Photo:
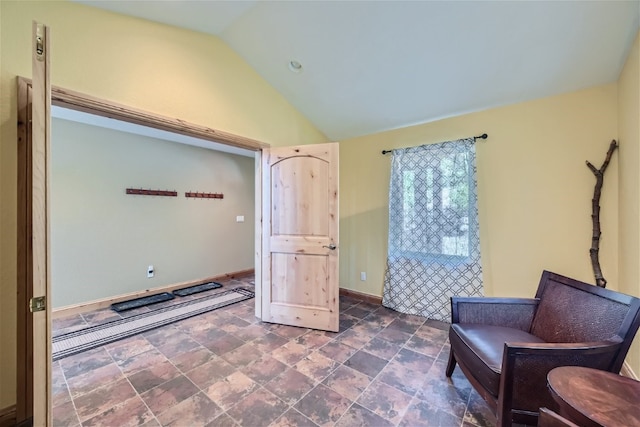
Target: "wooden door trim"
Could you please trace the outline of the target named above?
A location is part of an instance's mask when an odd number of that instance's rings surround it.
[[[17,288],[17,396],[16,409],[16,420],[20,422],[31,418],[33,405],[33,367],[31,363],[33,350],[32,329],[32,317],[28,309],[29,301],[32,296],[32,253],[30,249],[30,243],[32,234],[31,221],[31,147],[31,134],[29,130],[31,119],[31,85],[24,79],[18,78],[18,113],[17,170]]]
[[[50,70],[50,28],[34,21],[32,27],[32,72],[35,78],[32,87],[31,146],[31,235],[30,248],[32,259],[31,279],[34,297],[49,297],[51,278],[50,241],[50,189],[49,185],[51,105]],[[37,425],[50,425],[52,420],[51,407],[51,370],[52,366],[48,356],[51,352],[51,307],[46,298],[44,310],[34,312],[32,316],[33,332],[33,390],[43,390],[33,396],[33,422]]]
[[[34,260],[31,243],[33,237],[31,220],[33,195],[31,191],[32,158],[31,153],[31,101],[32,79],[17,76],[18,92],[18,111],[17,128],[18,160],[17,185],[18,189],[17,202],[18,225],[17,234],[17,395],[16,412],[18,424],[33,417],[33,350],[32,317],[28,307],[29,301],[32,297],[32,286],[33,282],[32,269]],[[55,86],[51,86],[52,105],[58,106],[188,136],[257,152],[256,165],[260,163],[260,149],[271,146],[264,142],[195,124],[176,118],[171,118]],[[261,221],[261,215],[256,217],[256,284],[261,276],[260,264],[261,256]],[[256,170],[256,213],[260,212],[261,190],[260,180],[262,176]],[[258,289],[255,301],[260,301]]]
[[[262,237],[263,232],[262,227],[263,223],[262,204],[262,160],[263,152],[260,150],[256,152],[255,159],[255,220],[256,224],[255,231],[255,241],[254,245],[255,257],[254,263],[255,275],[254,279],[255,303],[254,316],[262,320],[262,279],[263,275],[262,258]]]
[[[246,137],[188,122],[177,118],[173,118],[138,109],[114,102],[98,98],[85,94],[56,86],[51,87],[52,105],[58,106],[91,114],[166,131],[248,150],[256,151],[270,144]],[[23,77],[18,78],[24,80],[31,86],[31,80]]]

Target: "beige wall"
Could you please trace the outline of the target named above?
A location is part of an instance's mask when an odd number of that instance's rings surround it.
[[[16,75],[31,76],[31,20],[39,20],[52,28],[52,82],[56,85],[156,113],[260,140],[273,145],[288,145],[325,142],[327,138],[288,103],[234,52],[216,37],[109,13],[93,8],[65,1],[0,1],[0,288],[3,296],[0,300],[0,342],[4,343],[0,356],[0,410],[15,403],[16,329],[16,120]]]
[[[254,268],[254,159],[79,123],[55,118],[52,124],[51,222],[52,244],[52,305],[56,308],[191,280]],[[124,193],[128,187],[178,191],[178,197],[133,196]],[[183,196],[188,191],[224,193],[224,199],[188,199]],[[153,278],[146,278],[147,266],[153,264],[156,272]],[[245,223],[236,222],[236,215],[244,215]]]
[[[626,293],[638,296],[640,292],[640,32],[631,50],[618,82],[618,130],[620,147],[619,152],[619,226],[620,230],[619,253],[619,264],[620,290]],[[636,374],[640,376],[640,337],[636,337],[634,344],[627,360]]]
[[[488,140],[477,143],[477,163],[482,262],[486,295],[507,296],[533,296],[542,270],[546,269],[593,283],[589,252],[591,233],[591,202],[595,179],[585,164],[586,159],[600,167],[611,140],[617,138],[617,85],[610,84],[582,91],[485,111],[426,124],[343,141],[340,145],[341,167],[341,286],[374,295],[381,295],[387,248],[388,196],[390,157],[381,155],[381,149],[411,146],[488,133]],[[618,157],[616,153],[607,171],[601,203],[602,240],[601,245],[601,264],[612,289],[618,288],[617,258],[618,236]],[[367,272],[367,282],[359,281],[361,271]]]
[[[588,254],[590,230],[590,200],[595,180],[583,162],[588,159],[599,165],[612,138],[625,139],[617,115],[618,108],[628,111],[631,127],[638,131],[637,102],[628,108],[619,105],[617,83],[574,93],[496,109],[341,142],[341,286],[380,296],[386,249],[389,160],[379,150],[448,140],[488,132],[489,140],[478,144],[478,170],[483,261],[487,295],[532,295],[543,267],[592,282]],[[326,142],[326,138],[218,38],[112,14],[69,2],[0,2],[0,263],[0,341],[5,351],[0,352],[0,409],[15,403],[15,374],[16,208],[16,75],[30,76],[30,29],[33,18],[51,26],[53,42],[52,81],[56,85],[161,114],[280,145]],[[618,288],[618,248],[628,244],[617,242],[628,222],[638,221],[637,208],[640,195],[636,189],[630,204],[630,220],[620,216],[620,235],[618,231],[618,160],[621,149],[608,169],[602,203],[602,266],[612,289]],[[620,259],[621,278],[628,273],[638,283],[638,256],[626,263]],[[620,183],[632,180],[637,189],[638,177],[620,167]],[[367,282],[359,282],[360,270],[369,273]],[[637,170],[640,160],[636,154],[632,166]],[[621,78],[620,87],[626,87],[628,80]],[[639,72],[631,71],[632,80]]]

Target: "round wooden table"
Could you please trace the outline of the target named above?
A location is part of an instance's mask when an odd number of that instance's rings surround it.
[[[640,426],[640,382],[609,372],[589,368],[570,366],[556,368],[550,371],[547,377],[549,389],[554,399],[558,404],[561,415],[579,425],[584,426]]]

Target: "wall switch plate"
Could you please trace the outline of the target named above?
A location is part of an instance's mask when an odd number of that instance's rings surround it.
[[[240,216],[236,216],[236,222],[240,223],[245,221],[245,219],[244,215],[238,215]]]
[[[360,272],[360,280],[362,281],[366,281],[366,272]]]
[[[154,267],[153,265],[149,265],[148,267],[147,274],[147,278],[151,278],[154,277]]]

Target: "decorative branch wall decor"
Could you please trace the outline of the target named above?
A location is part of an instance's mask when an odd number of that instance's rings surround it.
[[[600,220],[600,204],[599,204],[605,171],[609,164],[612,156],[618,145],[616,141],[612,140],[608,149],[605,160],[599,170],[588,161],[586,161],[586,164],[596,178],[596,182],[592,202],[592,245],[590,251],[590,257],[597,287],[598,286],[605,289],[607,282],[602,273],[599,260],[599,245],[601,233]]]
[[[177,197],[177,191],[159,190],[142,189],[126,188],[126,194],[138,195],[155,196],[162,196]]]
[[[196,192],[186,192],[184,197],[191,198],[197,198],[218,199],[223,199],[224,195],[221,193],[210,193],[202,192],[204,193]]]

